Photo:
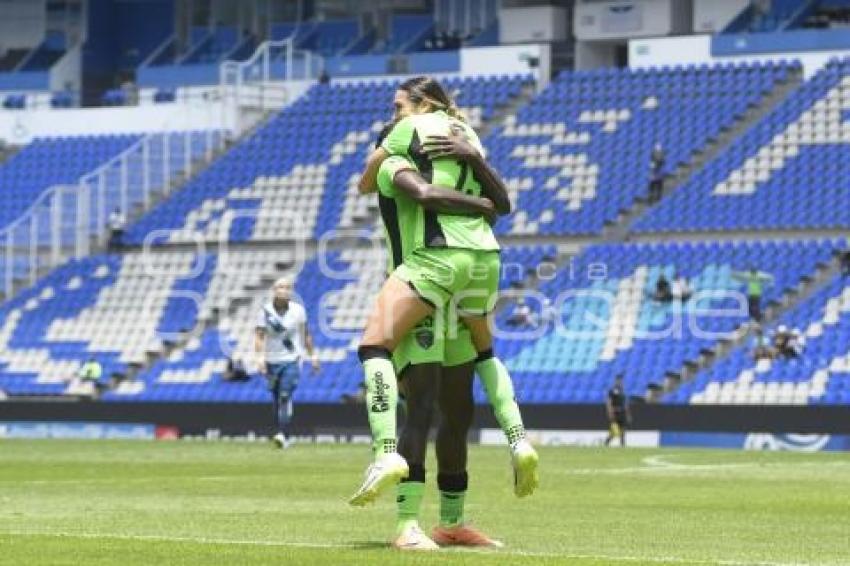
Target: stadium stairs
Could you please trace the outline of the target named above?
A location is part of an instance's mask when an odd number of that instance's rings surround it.
[[[811,274],[804,276],[796,286],[788,290],[780,297],[764,306],[761,327],[768,328],[784,315],[797,307],[831,284],[835,277],[840,271],[840,261],[837,253],[831,261],[819,264]],[[671,393],[694,378],[699,372],[710,369],[723,361],[734,351],[747,343],[754,335],[755,325],[744,323],[731,334],[729,338],[718,341],[715,346],[702,351],[699,359],[686,361],[679,371],[669,372],[663,384],[661,394]]]
[[[662,199],[670,195],[678,188],[686,184],[689,179],[707,163],[726,149],[745,132],[757,124],[803,83],[802,67],[788,73],[790,78],[775,88],[762,99],[759,104],[750,107],[742,117],[731,127],[722,131],[720,135],[695,152],[690,162],[679,167],[673,175],[665,178],[662,191]],[[631,227],[654,206],[643,199],[638,199],[633,206],[620,217],[615,223],[611,223],[603,232],[603,241],[623,241],[627,238],[631,239]],[[651,240],[656,241],[658,235],[654,235]]]

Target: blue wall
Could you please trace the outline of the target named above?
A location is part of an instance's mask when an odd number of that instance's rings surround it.
[[[834,50],[850,49],[850,31],[844,30],[794,30],[770,33],[720,34],[712,37],[711,52],[713,56],[724,56],[760,53]]]
[[[26,91],[30,90],[34,91],[45,90],[49,90],[49,72],[45,71],[21,71],[13,73],[0,73],[0,91]]]
[[[119,70],[133,69],[146,57],[166,38],[174,33],[174,0],[89,0],[88,17],[88,36],[84,49],[84,72],[99,75],[111,74]]]

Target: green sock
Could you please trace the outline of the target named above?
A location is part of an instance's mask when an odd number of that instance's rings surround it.
[[[464,504],[466,492],[449,492],[440,490],[440,525],[446,527],[452,527],[462,524],[464,520]]]
[[[396,432],[398,392],[397,380],[392,362],[388,359],[375,357],[368,359],[363,362],[367,386],[366,401],[369,422],[373,440],[373,447],[376,454],[396,452]]]
[[[397,493],[397,515],[398,521],[397,532],[401,533],[408,524],[418,522],[425,486],[425,482],[409,481],[404,481],[398,484]]]
[[[495,416],[510,445],[513,446],[525,437],[525,432],[521,414],[515,396],[512,381],[508,371],[498,358],[491,357],[476,364],[475,368],[482,382],[489,401],[494,411]]]

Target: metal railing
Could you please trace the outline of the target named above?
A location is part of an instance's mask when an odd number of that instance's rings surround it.
[[[263,112],[282,108],[288,101],[288,90],[285,83],[289,81],[308,81],[318,77],[325,65],[322,57],[309,51],[296,48],[293,36],[282,40],[268,40],[260,44],[250,58],[245,61],[225,61],[220,67],[220,82],[221,98],[225,103],[223,107],[236,113],[235,120],[225,120],[225,123],[234,124],[233,133],[237,137],[256,123],[257,116],[250,113],[251,110]]]
[[[12,297],[17,285],[33,285],[41,273],[71,258],[80,258],[89,254],[94,246],[103,246],[110,236],[109,215],[118,208],[125,217],[139,210],[148,210],[155,196],[166,196],[175,181],[187,178],[193,173],[194,160],[204,157],[207,161],[226,143],[225,132],[209,130],[205,132],[168,132],[147,135],[117,156],[79,179],[77,183],[52,186],[40,195],[21,217],[0,230],[0,283],[5,298]],[[220,67],[220,94],[224,111],[233,113],[229,121],[226,115],[222,123],[229,126],[231,135],[237,137],[256,124],[267,111],[282,108],[288,101],[287,81],[307,81],[318,77],[325,64],[320,56],[296,48],[291,36],[283,40],[262,42],[250,59],[242,62],[226,61]]]
[[[34,283],[42,271],[55,267],[70,258],[80,258],[89,254],[94,246],[106,244],[110,234],[109,217],[117,208],[125,218],[135,212],[149,209],[155,197],[167,194],[175,182],[191,176],[197,159],[210,160],[216,152],[223,148],[225,137],[221,131],[208,130],[203,132],[167,132],[146,135],[117,156],[80,178],[76,184],[55,185],[43,192],[20,218],[0,230],[0,283],[6,298],[11,297],[17,285]]]

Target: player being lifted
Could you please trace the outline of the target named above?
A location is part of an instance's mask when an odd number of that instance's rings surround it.
[[[302,305],[292,300],[293,284],[289,277],[280,277],[272,287],[272,300],[264,303],[257,315],[254,344],[257,369],[266,377],[273,400],[277,428],[273,440],[278,447],[287,449],[292,441],[289,428],[293,413],[292,397],[301,375],[301,365],[305,351],[310,357],[314,373],[320,369],[318,357],[313,347],[312,337],[308,331],[306,312]]]
[[[399,387],[405,402],[405,423],[399,438],[398,451],[408,464],[410,474],[398,486],[396,537],[392,545],[403,550],[431,550],[450,545],[499,547],[501,543],[489,537],[465,522],[464,505],[468,485],[467,460],[467,435],[472,422],[474,406],[472,391],[476,353],[467,329],[463,326],[458,327],[456,337],[446,336],[446,322],[429,315],[404,337],[393,353],[393,363],[400,380]],[[405,158],[395,156],[384,160],[378,175],[379,203],[383,216],[388,251],[397,246],[402,258],[412,252],[412,239],[409,231],[399,231],[399,225],[409,224],[419,205],[393,185],[393,179],[398,170],[413,167]],[[419,526],[419,517],[426,479],[425,460],[434,402],[439,405],[441,415],[436,444],[438,471],[437,482],[440,495],[440,519],[430,538]],[[388,274],[399,265],[390,253]],[[513,391],[502,391],[504,395],[513,399]],[[457,144],[469,143],[452,138]],[[396,232],[401,237],[393,243]]]
[[[397,452],[395,413],[387,409],[395,405],[398,393],[391,353],[403,337],[424,318],[435,313],[438,321],[448,311],[457,311],[471,335],[477,355],[476,369],[512,448],[518,496],[532,492],[537,483],[537,454],[526,440],[508,372],[492,352],[492,336],[487,318],[497,299],[500,266],[499,248],[489,223],[499,213],[507,213],[511,208],[506,191],[491,191],[495,187],[505,188],[483,157],[484,152],[474,131],[461,119],[454,104],[437,82],[424,76],[403,82],[393,98],[397,122],[379,149],[371,155],[360,186],[364,193],[375,187],[377,173],[385,159],[394,155],[406,159],[391,175],[393,185],[417,205],[404,223],[395,204],[386,203],[390,210],[382,215],[399,217],[387,227],[391,255],[398,266],[381,289],[358,351],[366,373],[367,407],[377,457],[350,503],[358,506],[375,499],[380,492],[409,474],[407,462]],[[474,149],[459,159],[449,137],[453,135],[466,137]],[[401,230],[410,230],[411,253],[404,257],[395,240],[401,241]]]

